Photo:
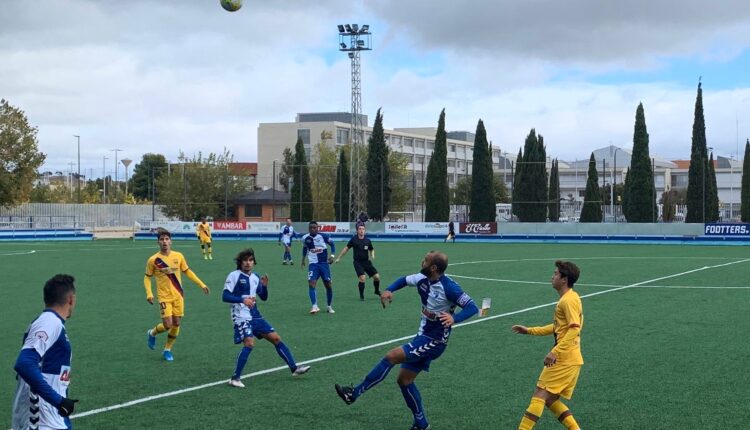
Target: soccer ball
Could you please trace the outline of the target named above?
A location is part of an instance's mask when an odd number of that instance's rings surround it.
[[[225,10],[230,12],[234,12],[240,9],[242,5],[242,0],[220,0],[220,4]]]

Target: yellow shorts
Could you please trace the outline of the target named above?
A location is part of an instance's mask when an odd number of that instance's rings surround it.
[[[547,391],[553,394],[557,394],[567,399],[571,399],[579,376],[581,365],[555,365],[551,367],[545,367],[541,373],[537,383],[538,387]]]
[[[201,245],[210,245],[211,243],[211,238],[199,238]]]
[[[182,298],[166,301],[159,301],[160,311],[161,317],[165,318],[173,316],[180,317],[184,317],[184,299]]]

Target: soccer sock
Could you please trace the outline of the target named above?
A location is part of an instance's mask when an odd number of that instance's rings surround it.
[[[171,350],[172,347],[176,340],[177,336],[178,336],[180,331],[180,328],[181,327],[178,326],[170,328],[164,350]]]
[[[358,385],[354,388],[354,397],[357,398],[365,392],[379,383],[386,377],[394,365],[389,362],[386,358],[383,358],[371,371],[365,378],[363,382]]]
[[[201,245],[201,250],[202,254],[205,254],[206,253],[205,246],[206,245]]]
[[[364,296],[365,283],[363,282],[359,282],[358,284],[358,288],[360,296],[360,298],[363,298]]]
[[[151,335],[154,336],[167,331],[168,330],[164,325],[163,323],[158,323],[151,331]]]
[[[373,283],[375,291],[376,294],[380,294],[380,288],[379,290],[380,285],[380,281],[378,280],[374,280]]]
[[[407,405],[412,412],[414,417],[414,423],[421,427],[425,427],[428,425],[423,408],[420,393],[415,384],[413,383],[405,386],[400,386],[401,391]]]
[[[237,362],[235,371],[232,376],[232,379],[239,380],[243,369],[247,362],[251,352],[252,352],[252,347],[243,346],[243,347],[239,354],[237,358]]]
[[[569,430],[575,430],[579,429],[578,423],[576,421],[567,406],[558,399],[558,400],[549,406],[549,408],[557,417],[560,422]]]
[[[326,293],[327,305],[330,306],[331,306],[333,297],[333,292],[332,288],[326,288]]]
[[[285,251],[283,255],[283,261],[288,261],[289,259],[289,253]]]
[[[292,372],[296,370],[297,366],[295,361],[291,352],[288,348],[283,342],[279,342],[279,343],[275,345],[276,350],[278,354],[285,362],[289,367]]]
[[[317,305],[317,298],[316,289],[313,287],[309,287],[309,295],[311,303],[313,306]]]
[[[534,426],[542,414],[544,409],[545,403],[543,399],[536,397],[532,397],[530,404],[528,408],[525,412],[523,417],[519,425],[518,430],[531,430]]]
[[[211,254],[212,252],[212,248],[210,244],[209,243],[207,250],[208,254]]]

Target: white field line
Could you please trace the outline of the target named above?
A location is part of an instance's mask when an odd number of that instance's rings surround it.
[[[27,255],[32,254],[38,252],[35,250],[32,250],[28,251],[20,251],[16,252],[4,253],[0,254],[0,256],[6,256],[23,255]]]
[[[750,286],[684,286],[662,285],[643,285],[631,287],[634,288],[656,288],[679,289],[750,289]],[[449,277],[454,278],[477,280],[493,282],[542,285],[551,285],[549,281],[529,281],[489,278],[475,277],[451,274],[448,274]],[[623,285],[597,284],[577,283],[576,286],[583,286],[607,288],[621,288]]]
[[[228,383],[227,379],[222,380],[146,397],[102,408],[87,411],[73,415],[71,418],[79,418],[128,407],[147,402],[215,386]],[[750,261],[750,259],[743,260],[711,266],[706,266],[699,268],[615,288],[592,293],[580,297],[585,298],[609,293],[635,287],[653,282],[685,275],[710,269],[717,268]],[[415,334],[397,338],[345,351],[300,362],[299,364],[310,364],[348,355],[402,341],[413,338]],[[556,305],[557,301],[500,314],[472,320],[455,326],[460,327],[492,320],[522,313],[542,308]],[[287,369],[287,366],[280,366],[243,375],[242,379],[248,378]]]
[[[642,260],[646,259],[651,260],[673,260],[677,259],[684,260],[722,260],[733,259],[737,257],[721,257],[709,256],[705,257],[697,256],[594,256],[592,257],[555,257],[533,258],[510,259],[488,260],[482,260],[463,262],[451,262],[449,266],[490,263],[524,262],[531,261],[549,261],[560,260],[567,261],[590,260]]]

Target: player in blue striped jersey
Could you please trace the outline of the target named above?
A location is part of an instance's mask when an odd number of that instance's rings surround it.
[[[471,297],[464,292],[458,284],[444,274],[448,264],[448,258],[443,252],[431,251],[424,258],[420,273],[399,278],[381,294],[381,301],[384,307],[392,301],[394,292],[408,285],[416,287],[422,303],[420,327],[416,336],[411,342],[391,350],[385,356],[371,371],[360,384],[355,387],[335,384],[336,391],[346,404],[351,404],[366,391],[383,381],[395,364],[402,364],[397,381],[405,401],[412,413],[414,418],[411,430],[422,430],[430,428],[423,409],[420,393],[414,382],[420,371],[429,371],[430,364],[444,352],[453,326],[477,314],[478,309]],[[453,314],[456,306],[463,308],[459,313]]]
[[[311,366],[297,365],[291,352],[271,325],[264,319],[257,306],[257,297],[266,302],[268,298],[268,278],[265,274],[260,277],[253,272],[256,262],[254,251],[251,247],[240,252],[235,259],[237,269],[228,275],[225,283],[222,300],[231,304],[231,316],[234,326],[234,340],[235,344],[243,343],[243,347],[237,359],[235,371],[228,384],[236,387],[245,388],[240,379],[242,371],[254,346],[255,338],[265,339],[274,345],[278,354],[285,362],[294,376],[305,374]]]
[[[22,348],[17,358],[14,369],[17,373],[17,387],[13,402],[12,429],[71,429],[72,425],[68,416],[73,412],[76,400],[68,398],[68,387],[70,382],[72,350],[65,328],[65,322],[71,315],[76,303],[76,294],[73,276],[58,274],[47,281],[44,287],[44,300],[46,308],[30,325],[24,335]]]
[[[302,237],[302,268],[305,269],[305,257],[309,261],[308,280],[310,301],[312,305],[310,314],[315,315],[319,310],[317,302],[316,286],[318,278],[322,278],[326,289],[327,307],[327,312],[331,314],[335,313],[332,307],[333,292],[332,287],[332,280],[329,264],[333,262],[334,256],[336,252],[334,243],[327,234],[318,233],[318,223],[315,221],[311,221],[308,227],[310,232]],[[331,255],[328,254],[328,244],[331,248]]]
[[[284,251],[282,263],[284,265],[294,265],[292,258],[291,251],[291,242],[297,235],[295,231],[290,218],[287,218],[285,225],[282,226],[280,230],[278,243],[284,246]]]

